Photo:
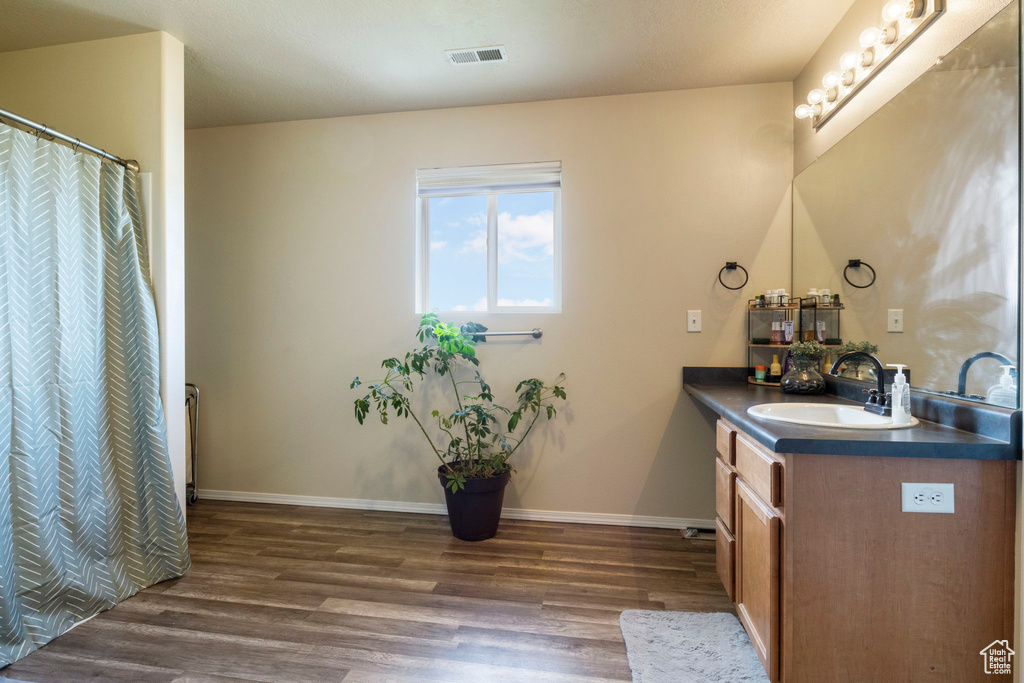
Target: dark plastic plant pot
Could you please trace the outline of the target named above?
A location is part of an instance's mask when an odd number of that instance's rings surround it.
[[[507,472],[497,477],[482,479],[466,479],[465,488],[453,494],[448,488],[444,489],[451,530],[456,538],[467,541],[479,541],[489,539],[495,535],[499,526],[503,502],[504,491],[511,477],[511,473]],[[443,466],[438,468],[438,476],[443,488],[448,481]]]

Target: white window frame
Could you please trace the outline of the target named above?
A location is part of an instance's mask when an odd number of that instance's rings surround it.
[[[562,238],[561,189],[559,180],[559,186],[533,189],[528,187],[493,187],[484,191],[477,189],[462,191],[456,188],[427,196],[420,196],[417,188],[417,209],[416,213],[417,235],[416,312],[421,314],[431,310],[429,289],[430,261],[429,237],[430,223],[430,199],[444,197],[487,196],[487,311],[437,311],[446,314],[537,314],[561,313],[562,271],[561,246]],[[501,194],[524,194],[533,192],[553,194],[553,289],[551,306],[501,306],[497,305],[498,274],[499,266],[498,262],[497,197]],[[502,171],[506,169],[514,172],[535,164],[509,164],[499,166],[477,167],[465,167],[476,172],[476,169]],[[449,173],[456,177],[460,169],[429,169]]]

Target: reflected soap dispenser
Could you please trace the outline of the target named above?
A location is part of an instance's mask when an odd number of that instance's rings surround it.
[[[907,384],[903,369],[907,366],[904,364],[887,364],[888,367],[893,367],[897,368],[893,383],[891,387],[891,412],[893,424],[909,424],[911,419],[910,386]]]
[[[1017,408],[1017,397],[1018,389],[1011,374],[1015,366],[1007,365],[1002,366],[1004,373],[999,380],[999,384],[990,388],[986,395],[986,400],[991,403],[1011,408]]]

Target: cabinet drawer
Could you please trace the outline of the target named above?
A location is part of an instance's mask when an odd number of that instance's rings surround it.
[[[736,478],[736,472],[720,458],[715,458],[716,476],[716,512],[721,521],[731,533],[734,529],[735,482]]]
[[[735,449],[736,457],[735,467],[738,474],[764,501],[775,507],[781,507],[783,503],[782,478],[782,462],[776,455],[768,451],[762,446],[749,441],[745,436],[737,436]]]
[[[722,518],[716,518],[716,565],[718,574],[731,601],[735,599],[734,573],[735,569],[735,539],[723,522]]]
[[[724,461],[730,465],[735,465],[735,452],[736,430],[728,423],[720,419],[717,423],[717,450]]]

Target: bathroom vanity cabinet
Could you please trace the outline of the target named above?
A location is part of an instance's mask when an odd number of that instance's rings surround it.
[[[718,573],[772,682],[797,683],[888,681],[992,681],[1004,678],[985,674],[980,651],[995,640],[1013,640],[1013,594],[1016,460],[775,453],[725,420],[717,421],[716,493]],[[953,514],[902,512],[901,484],[905,482],[953,483],[955,508]]]

